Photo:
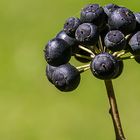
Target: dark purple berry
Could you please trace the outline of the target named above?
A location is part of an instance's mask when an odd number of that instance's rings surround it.
[[[91,65],[91,70],[94,76],[100,79],[110,79],[114,78],[117,74],[119,70],[118,62],[117,59],[110,54],[108,53],[103,53],[96,55],[94,59],[92,60]]]
[[[84,23],[82,24],[78,27],[76,31],[75,36],[77,40],[78,41],[83,45],[93,45],[97,43],[99,36],[99,34],[97,26],[91,23]]]
[[[53,40],[49,41],[45,48],[45,58],[48,63],[49,64],[53,66],[58,66],[66,63],[70,60],[71,56],[71,49],[69,45],[63,40],[58,38],[54,38],[56,39],[51,39]]]
[[[79,45],[77,40],[76,39],[69,36],[63,31],[59,32],[56,36],[56,38],[59,38],[67,42],[71,48],[72,50],[72,54],[75,53],[78,47],[78,45]]]
[[[107,15],[109,17],[112,13],[114,11],[118,8],[120,8],[118,5],[114,4],[110,3],[112,4],[108,4],[103,7],[104,11]]]
[[[135,55],[140,55],[140,31],[139,31],[133,35],[129,41],[129,44],[131,48],[131,53]]]
[[[75,17],[71,17],[67,19],[64,25],[64,29],[63,29],[67,35],[72,36],[70,37],[75,37],[75,32],[78,27],[81,23],[80,19]]]
[[[52,66],[48,64],[47,63],[46,70],[46,75],[49,81],[53,84],[52,79],[52,75],[55,70],[57,67]]]
[[[109,26],[111,30],[119,30],[123,32],[124,34],[128,34],[133,32],[135,30],[136,26],[136,20],[134,15],[133,12],[126,8],[122,7],[117,9],[110,15],[108,22]]]
[[[82,22],[87,23],[92,23],[96,25],[100,28],[102,28],[102,27],[107,21],[107,17],[103,9],[100,5],[96,4],[90,4],[86,6],[81,10],[81,16],[80,18]]]
[[[71,91],[77,88],[80,82],[80,72],[73,66],[69,64],[65,64],[63,65],[62,65],[56,68],[57,69],[53,72],[52,79],[53,82],[56,87],[57,88],[62,91],[66,92]]]
[[[126,40],[124,35],[121,31],[117,30],[111,30],[113,31],[109,31],[106,35],[104,41],[106,47],[110,50],[114,52],[117,51],[123,50],[125,48],[126,44]]]

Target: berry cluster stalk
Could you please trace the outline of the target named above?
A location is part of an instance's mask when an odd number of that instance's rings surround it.
[[[110,105],[110,108],[109,112],[112,118],[113,123],[116,137],[116,140],[126,140],[125,138],[121,124],[120,117],[119,118],[119,113],[116,100],[114,91],[112,81],[110,80],[104,80],[107,92]]]

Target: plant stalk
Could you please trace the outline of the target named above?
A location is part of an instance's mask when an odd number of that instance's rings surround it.
[[[112,118],[113,123],[114,127],[115,134],[116,136],[116,140],[126,140],[126,139],[124,135],[120,119],[118,109],[115,95],[112,82],[111,80],[104,80],[107,92],[110,105],[110,109],[109,112]]]

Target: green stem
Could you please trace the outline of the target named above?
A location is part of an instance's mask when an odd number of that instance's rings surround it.
[[[121,60],[134,59],[135,59],[135,56],[133,55],[125,57],[120,57]]]
[[[113,123],[116,137],[116,140],[126,140],[124,135],[123,130],[122,128],[120,119],[118,109],[115,95],[112,82],[111,80],[105,80],[105,82],[104,80],[107,92],[110,105],[110,110],[109,112],[112,118]]]
[[[92,55],[91,57],[79,54],[75,54],[75,56],[89,60],[93,59],[92,58]]]
[[[76,67],[80,73],[82,73],[90,69],[90,64],[86,64],[88,65],[84,65]]]
[[[94,58],[95,55],[91,50],[80,45],[78,47],[83,50],[87,52],[93,56]]]
[[[99,41],[98,42],[99,48],[101,51],[102,53],[104,50],[104,48],[102,43],[101,36],[99,36]]]

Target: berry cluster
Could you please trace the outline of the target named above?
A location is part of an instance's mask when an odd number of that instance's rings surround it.
[[[93,75],[98,78],[103,80],[114,79],[121,75],[123,68],[123,60],[130,59],[134,58],[137,62],[140,62],[140,13],[134,13],[130,10],[124,7],[113,4],[109,4],[103,7],[98,4],[90,4],[86,6],[81,10],[80,18],[75,17],[71,17],[66,20],[63,27],[63,30],[58,33],[55,38],[49,41],[45,47],[45,58],[47,62],[46,73],[48,80],[53,84],[61,91],[71,91],[77,88],[80,82],[80,74],[86,70],[90,69]],[[69,63],[72,56],[77,60],[83,63],[88,63],[82,66],[75,67]]]

